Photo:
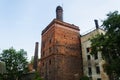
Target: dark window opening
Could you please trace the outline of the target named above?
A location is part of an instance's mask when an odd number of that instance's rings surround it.
[[[100,74],[100,67],[98,66],[96,66],[96,73],[99,74]]]
[[[101,80],[101,78],[97,78],[97,80]]]
[[[92,71],[91,67],[88,67],[88,74],[91,75],[92,75]]]
[[[91,59],[90,55],[87,55],[87,59],[90,60]]]
[[[51,48],[49,48],[49,53],[51,53]]]
[[[87,53],[89,53],[91,49],[89,46],[88,48],[86,48]]]
[[[43,57],[45,53],[43,50]]]
[[[51,60],[49,60],[49,65],[51,65]]]
[[[43,65],[44,67],[44,62],[42,63]]]
[[[53,41],[50,39],[49,42],[50,43]]]
[[[95,53],[94,56],[95,59],[98,59],[98,53]]]

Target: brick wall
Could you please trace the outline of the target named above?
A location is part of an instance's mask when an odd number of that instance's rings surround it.
[[[42,64],[41,68],[41,73],[42,77],[46,80],[75,80],[76,76],[77,74],[79,78],[82,74],[82,65],[81,50],[80,39],[79,28],[77,29],[73,29],[76,28],[74,25],[70,25],[70,24],[59,21],[58,22],[54,22],[54,19],[51,25],[50,25],[42,35],[42,39],[41,58],[41,64]]]

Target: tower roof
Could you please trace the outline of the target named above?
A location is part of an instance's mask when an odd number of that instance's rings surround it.
[[[63,10],[61,6],[57,6],[56,11],[59,10]]]
[[[42,31],[42,35],[54,24],[59,24],[64,26],[67,27],[71,28],[78,31],[80,30],[79,27],[74,25],[75,24],[71,24],[58,20],[59,19],[55,19]]]

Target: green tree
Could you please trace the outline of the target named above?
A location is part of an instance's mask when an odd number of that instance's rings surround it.
[[[6,75],[6,80],[17,80],[15,79],[19,80],[19,79],[24,72],[25,74],[28,70],[27,65],[28,64],[26,54],[27,56],[27,52],[22,49],[21,49],[18,51],[17,52],[14,48],[11,48],[3,50],[1,54],[2,56],[1,61],[5,62],[6,66],[6,73],[7,77]]]
[[[79,79],[82,80],[90,80],[88,76],[83,76]]]
[[[32,56],[30,62],[32,65],[34,61],[34,56]]]
[[[118,11],[114,11],[116,12],[111,12],[108,14],[107,15],[107,20],[106,18],[103,22],[103,28],[106,32],[106,34],[105,35],[101,34],[97,35],[92,39],[91,38],[92,45],[91,43],[92,47],[91,47],[92,49],[91,54],[94,54],[98,52],[99,50],[102,54],[104,60],[105,58],[106,64],[104,66],[105,71],[107,72],[110,77],[111,80],[120,80],[119,77],[120,79],[120,13],[119,15]]]
[[[43,80],[40,76],[39,72],[36,71],[35,74],[35,79],[33,80]]]

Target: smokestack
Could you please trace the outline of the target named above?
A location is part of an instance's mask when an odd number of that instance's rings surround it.
[[[37,70],[38,60],[38,47],[39,43],[37,41],[35,44],[35,49],[34,58],[33,69]]]
[[[100,28],[99,27],[98,22],[99,21],[95,19],[94,21],[95,23],[96,29]]]
[[[59,21],[63,21],[63,10],[61,6],[57,6],[56,11],[56,19],[61,20]]]

